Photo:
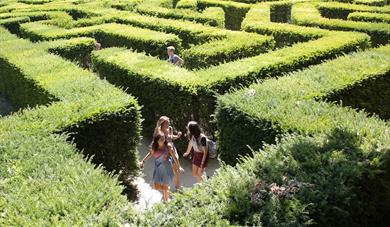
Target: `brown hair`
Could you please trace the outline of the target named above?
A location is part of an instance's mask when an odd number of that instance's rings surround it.
[[[164,138],[165,140],[165,136],[164,134],[160,132],[161,133],[157,133],[156,137],[155,135],[154,137],[152,145],[152,150],[154,151],[158,151],[159,149],[159,143],[158,143],[161,138]],[[166,140],[164,142],[165,147],[166,146],[168,145],[168,144]]]
[[[170,120],[169,117],[165,116],[161,116],[158,121],[157,120],[156,126],[154,130],[153,137],[155,137],[159,132],[160,134],[161,127],[164,122],[168,122]]]
[[[188,131],[189,129],[190,136],[190,140],[192,135],[193,137],[194,135],[194,137],[199,144],[199,140],[202,133],[202,130],[199,124],[195,121],[190,121],[187,126]]]

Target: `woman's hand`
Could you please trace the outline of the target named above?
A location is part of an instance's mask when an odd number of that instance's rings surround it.
[[[182,174],[185,172],[183,168],[180,166],[179,168],[179,172]]]
[[[178,138],[181,138],[182,134],[183,133],[179,131],[177,135]]]
[[[186,158],[189,154],[189,152],[187,152],[183,154],[183,158],[184,156]]]
[[[140,161],[139,164],[140,168],[143,168],[144,166],[144,161]]]

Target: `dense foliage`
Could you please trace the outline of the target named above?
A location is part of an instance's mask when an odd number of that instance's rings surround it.
[[[15,104],[19,111],[0,118],[0,225],[49,225],[152,225],[217,225],[301,226],[305,225],[336,226],[386,225],[390,221],[386,215],[390,212],[390,164],[389,93],[390,47],[389,6],[386,0],[292,1],[235,0],[0,0],[0,94]],[[144,134],[148,135],[160,115],[168,115],[177,129],[182,130],[189,120],[198,120],[209,135],[215,134],[219,145],[219,158],[224,164],[214,177],[190,189],[175,193],[171,202],[159,205],[142,214],[134,210],[132,201],[137,194],[132,180],[139,175],[137,147],[141,132],[142,112]],[[176,53],[184,59],[184,66],[178,67],[166,61],[166,46],[175,45]]]

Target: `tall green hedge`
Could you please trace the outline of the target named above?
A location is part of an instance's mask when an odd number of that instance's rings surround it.
[[[29,22],[30,20],[30,18],[28,17],[10,17],[12,18],[1,19],[0,21],[0,25],[5,27],[10,31],[13,33],[18,33],[19,29],[21,23]]]
[[[330,36],[306,43],[300,44],[257,56],[247,58],[192,72],[175,66],[159,59],[119,48],[111,48],[93,53],[92,59],[95,70],[102,76],[112,83],[125,88],[127,92],[138,97],[144,108],[144,115],[148,122],[154,122],[159,115],[165,114],[171,117],[179,128],[183,128],[188,120],[193,119],[200,121],[207,131],[216,130],[210,122],[215,108],[215,93],[223,94],[232,89],[251,84],[257,80],[279,75],[294,69],[299,69],[312,64],[319,64],[322,60],[335,57],[341,53],[353,51],[368,46],[368,36],[364,34],[352,33],[343,33],[337,32]]]
[[[221,7],[225,12],[225,26],[227,29],[236,30],[240,30],[241,26],[241,23],[246,14],[250,8],[250,5],[241,3],[228,1],[208,0],[198,0],[198,8],[200,9],[204,9],[208,7]]]
[[[272,35],[276,42],[276,47],[283,47],[287,45],[291,45],[295,43],[301,42],[305,42],[323,37],[329,33],[326,30],[301,26],[285,23],[279,23],[271,22],[271,6],[275,3],[261,3],[253,6],[248,12],[242,24],[242,28],[244,31],[251,32],[268,35]]]
[[[323,3],[318,3],[317,6],[318,10],[320,11],[321,15],[328,18],[347,19],[348,15],[353,12],[362,12],[381,13],[385,13],[385,14],[390,12],[390,6],[382,7],[368,6],[351,4],[339,3],[332,3],[330,4],[325,2]]]
[[[144,51],[149,54],[161,57],[166,57],[166,47],[172,45],[176,46],[179,50],[182,42],[176,35],[170,34],[138,28],[126,25],[114,24],[105,24],[87,27],[69,29],[65,29],[52,25],[46,24],[42,22],[32,22],[30,23],[26,23],[21,25],[20,29],[22,37],[28,38],[33,41],[75,37],[84,36],[90,36],[95,37],[98,41],[102,43],[103,47],[118,46],[123,46],[140,51]]]
[[[374,119],[365,120],[366,113],[357,113],[349,108],[344,108],[321,101],[328,99],[332,100],[345,99],[346,104],[355,107],[363,107],[388,117],[388,109],[389,103],[379,94],[371,97],[378,87],[384,87],[389,86],[387,76],[390,70],[389,57],[390,45],[373,50],[342,57],[294,74],[291,76],[279,79],[270,79],[261,84],[237,92],[231,95],[222,96],[219,100],[217,110],[217,122],[220,146],[220,158],[230,164],[236,163],[237,157],[251,153],[249,146],[255,149],[260,148],[263,142],[272,143],[282,134],[288,132],[296,132],[309,135],[331,131],[335,127],[344,127],[352,132],[372,138],[379,136],[380,131],[385,129],[379,127],[373,128],[369,124],[378,120]],[[356,92],[359,88],[363,88],[361,93]],[[367,100],[373,103],[369,105]]]
[[[354,0],[354,3],[357,4],[372,6],[385,6],[387,2],[386,0]]]
[[[187,21],[173,20],[166,19],[162,18],[148,17],[148,16],[125,12],[123,15],[111,15],[107,16],[106,21],[132,25],[138,27],[159,31],[176,34],[182,40],[183,46],[188,48],[189,44],[197,44],[206,42],[216,38],[220,38],[222,36],[216,32],[220,30],[214,27],[207,26],[200,24]]]
[[[374,22],[382,23],[386,23],[390,24],[390,15],[388,14],[371,13],[361,12],[353,12],[355,13],[350,13],[348,16],[348,20],[357,21]]]
[[[171,19],[181,19],[193,21],[207,25],[219,27],[224,27],[224,20],[221,21],[218,15],[215,18],[213,14],[208,14],[197,12],[196,10],[182,9],[175,9],[159,7],[151,6],[148,4],[142,4],[138,6],[137,7],[137,12],[148,15]]]
[[[334,30],[355,31],[364,32],[370,35],[372,43],[376,46],[389,43],[390,37],[390,25],[385,23],[375,23],[361,22],[349,21],[338,19],[329,19],[321,17],[319,10],[311,3],[298,3],[293,5],[292,16],[293,22],[296,24],[306,26],[311,26]]]
[[[195,10],[197,9],[197,0],[181,0],[177,3],[176,8],[186,9],[190,9]]]
[[[213,65],[217,65],[221,63],[233,61],[241,58],[254,56],[274,48],[274,41],[272,37],[268,36],[263,36],[251,33],[239,32],[227,32],[226,39],[211,41],[210,42],[192,47],[183,51],[182,54],[186,67],[192,69],[201,68],[205,68]]]
[[[92,38],[80,37],[79,38],[63,39],[52,41],[47,41],[38,43],[39,48],[43,48],[47,49],[51,53],[56,54],[64,58],[77,63],[83,67],[87,67],[90,62],[90,56],[91,52],[95,49],[95,44],[96,40]]]
[[[157,120],[159,116],[166,115],[171,117],[176,126],[183,128],[188,120],[192,118],[191,114],[197,113],[201,110],[197,100],[198,92],[196,88],[199,80],[195,77],[193,73],[173,65],[171,63],[139,53],[132,52],[128,50],[119,48],[109,48],[99,51],[93,52],[92,59],[94,69],[111,83],[122,87],[131,94],[135,95],[143,106],[143,115],[146,119],[146,125],[152,125]]]
[[[272,17],[269,19],[273,22],[286,23],[290,23],[291,21],[291,9],[292,3],[290,2],[280,2],[271,4],[270,9],[270,16]]]
[[[40,225],[103,225],[118,224],[126,218],[133,218],[133,211],[122,194],[123,190],[116,179],[105,171],[121,171],[121,178],[128,179],[138,173],[136,148],[140,138],[140,111],[136,100],[88,71],[78,68],[75,64],[45,51],[52,45],[42,44],[34,44],[10,34],[7,30],[0,28],[0,79],[7,84],[0,86],[0,92],[22,107],[39,105],[32,109],[28,109],[0,120],[0,140],[1,158],[4,162],[0,170],[3,181],[1,189],[2,196],[0,206],[1,211],[0,224],[5,225],[31,225],[32,223]],[[135,196],[134,191],[128,191],[128,196]],[[71,144],[65,140],[77,141]],[[104,165],[96,168],[97,163]],[[124,182],[125,185],[130,186],[129,182]],[[81,149],[85,155],[79,154]],[[102,140],[95,140],[96,136]],[[88,156],[90,161],[84,160]],[[63,44],[70,46],[69,42]],[[89,157],[93,153],[94,158]]]

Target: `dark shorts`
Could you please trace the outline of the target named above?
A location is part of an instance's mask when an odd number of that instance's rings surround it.
[[[201,166],[201,164],[203,157],[203,153],[201,152],[196,152],[194,151],[193,164],[199,167]],[[203,168],[207,167],[208,159],[207,157],[205,160],[204,166],[203,164]]]

